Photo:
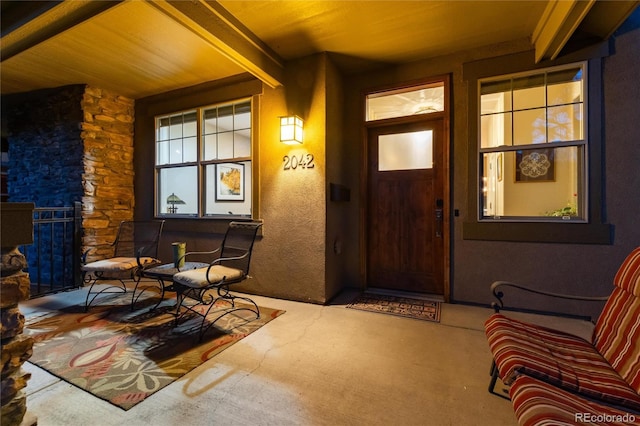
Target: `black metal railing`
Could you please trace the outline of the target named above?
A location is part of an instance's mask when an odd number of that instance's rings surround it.
[[[80,267],[81,233],[81,203],[77,202],[71,207],[35,207],[34,212],[34,244],[22,247],[22,251],[25,255],[28,265],[27,271],[30,277],[32,298],[48,294],[80,287],[82,283]]]

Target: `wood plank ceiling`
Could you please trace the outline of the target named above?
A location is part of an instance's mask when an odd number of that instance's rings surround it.
[[[217,1],[194,0],[190,1],[144,0],[112,1],[68,0],[62,1],[2,1],[1,93],[6,94],[72,84],[90,84],[109,89],[135,99],[248,72],[272,87],[280,86],[286,61],[318,52],[333,52],[344,72],[360,71],[375,64],[406,63],[490,44],[527,39],[540,60],[555,58],[573,40],[588,43],[607,39],[638,5],[638,1],[569,0],[527,1],[246,1],[230,0]]]

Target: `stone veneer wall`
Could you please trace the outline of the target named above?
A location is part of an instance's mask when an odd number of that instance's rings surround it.
[[[26,202],[33,203],[38,207],[69,207],[82,200],[83,190],[81,181],[83,150],[80,125],[83,116],[80,101],[85,89],[84,85],[74,85],[51,89],[47,89],[21,94],[10,95],[2,98],[3,132],[7,137],[8,146],[7,183],[9,201],[16,203]],[[34,242],[22,248],[30,266],[29,273],[32,284],[42,283],[48,288],[52,282],[56,288],[73,284],[69,281],[74,276],[73,263],[69,248],[63,247],[63,240],[73,241],[73,226],[43,224],[38,231],[34,230]]]
[[[8,193],[10,202],[33,202],[38,207],[49,207],[72,206],[74,202],[81,201],[83,190],[79,177],[82,172],[83,149],[79,123],[83,120],[80,101],[85,86],[76,85],[21,94],[9,95],[2,105],[6,121],[9,150],[8,173]]]
[[[37,207],[53,207],[70,206],[77,201],[82,201],[83,231],[82,249],[110,243],[114,240],[120,222],[134,217],[133,163],[134,101],[109,91],[82,85],[75,85],[4,97],[2,106],[7,118],[3,123],[3,133],[8,135],[9,148],[8,189],[10,202],[31,202]],[[34,250],[32,229],[33,225],[30,221],[27,230],[32,240],[5,244],[8,235],[2,235],[1,294],[0,298],[2,351],[2,424],[19,425],[26,413],[26,398],[23,390],[30,375],[22,370],[21,366],[32,354],[33,339],[22,334],[24,319],[18,308],[18,301],[29,299],[30,283],[26,258],[14,246],[25,243],[27,249]],[[14,226],[3,216],[3,232]],[[103,251],[94,251],[92,258],[111,252],[108,247]],[[27,421],[32,425],[37,421],[31,417]],[[32,216],[32,206],[26,217]]]
[[[5,426],[13,426],[36,423],[33,418],[27,423],[23,423],[27,409],[26,394],[24,389],[32,375],[22,368],[23,364],[32,356],[33,338],[23,333],[25,318],[19,309],[19,302],[29,299],[30,289],[29,273],[21,271],[27,267],[25,256],[14,247],[0,247],[1,260],[0,265],[2,276],[0,280],[1,298],[0,302],[1,320],[1,340],[2,344],[1,355],[2,374],[1,379],[2,406],[0,414],[0,423]]]
[[[33,355],[33,338],[24,333],[25,316],[19,310],[19,303],[30,298],[30,278],[28,273],[24,271],[27,267],[26,257],[16,247],[33,243],[33,203],[6,203],[2,202],[0,208],[2,219],[0,230],[0,308],[1,376],[0,391],[1,399],[0,422],[3,426],[29,426],[37,424],[37,418],[32,414],[28,414],[25,388],[32,375],[22,368],[24,363]]]
[[[83,231],[82,250],[101,244],[108,244],[114,240],[120,221],[132,219],[134,214],[133,166],[134,100],[123,97],[111,91],[84,85],[74,85],[7,96],[3,101],[3,111],[8,116],[6,122],[9,146],[8,189],[10,202],[34,202],[36,207],[71,206],[77,201],[82,201]],[[106,247],[101,251],[92,251],[88,261],[111,251]]]
[[[83,116],[81,137],[84,145],[82,184],[84,189],[83,204],[83,250],[99,245],[113,242],[120,222],[124,220],[132,220],[134,216],[134,182],[133,149],[134,119],[135,113],[133,100],[120,96],[114,92],[87,86],[81,101]],[[104,248],[90,252],[89,260],[110,254],[110,249]]]

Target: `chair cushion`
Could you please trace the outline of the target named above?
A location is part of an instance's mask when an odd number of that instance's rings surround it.
[[[138,267],[137,257],[115,257],[111,258],[92,262],[82,266],[82,271],[93,272],[106,272],[111,271],[115,272],[128,271]],[[160,263],[160,260],[150,257],[141,257],[140,260],[143,266]]]
[[[499,314],[493,314],[485,324],[485,330],[500,377],[505,384],[510,384],[521,374],[527,375],[577,393],[609,403],[640,411],[640,395],[631,388],[610,365],[591,343],[579,337],[559,331],[515,320]]]
[[[618,287],[623,289],[637,297],[640,297],[640,246],[631,252],[624,261],[616,273],[614,280],[614,284]]]
[[[606,426],[619,425],[640,424],[640,416],[586,399],[580,396],[527,376],[520,376],[512,384],[509,392],[519,426],[566,425],[585,424]]]
[[[640,394],[640,346],[638,342],[640,335],[640,246],[629,254],[616,273],[614,280],[615,287],[596,323],[594,330],[593,340],[596,348],[622,377]]]
[[[194,288],[204,288],[214,284],[220,283],[223,279],[227,282],[232,281],[236,281],[244,277],[244,272],[241,270],[220,265],[214,265],[209,269],[208,280],[207,279],[207,273],[208,267],[202,268],[179,272],[173,276],[173,282]]]
[[[615,287],[597,321],[594,331],[594,346],[620,375],[636,392],[640,393],[640,334],[640,298],[621,288]]]

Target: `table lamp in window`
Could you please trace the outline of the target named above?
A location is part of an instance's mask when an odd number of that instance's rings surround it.
[[[168,209],[168,213],[173,214],[177,213],[178,207],[175,205],[178,205],[183,204],[181,205],[187,204],[182,200],[174,193],[172,193],[167,199]]]

